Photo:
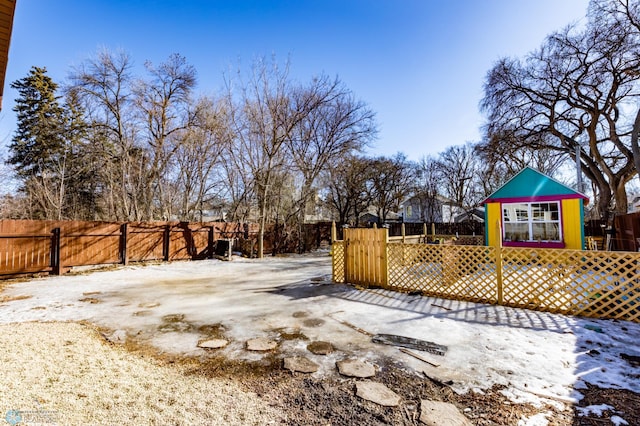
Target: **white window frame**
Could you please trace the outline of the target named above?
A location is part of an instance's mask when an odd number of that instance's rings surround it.
[[[544,201],[540,202],[532,202],[502,203],[501,208],[502,221],[503,225],[502,235],[503,241],[528,243],[533,242],[563,242],[563,235],[561,205],[560,201]],[[557,225],[558,233],[558,239],[533,239],[535,224],[553,224]],[[512,224],[526,225],[526,229],[528,233],[528,238],[524,239],[516,236],[522,234],[507,229]],[[555,210],[550,207],[546,210],[535,209],[534,206],[538,207],[545,204],[555,206]],[[540,212],[547,213],[551,216],[555,211],[557,214],[557,218],[550,217],[546,218],[539,215]],[[525,210],[526,205],[526,218],[524,214]]]

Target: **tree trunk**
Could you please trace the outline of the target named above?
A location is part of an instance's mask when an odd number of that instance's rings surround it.
[[[640,179],[640,148],[638,144],[638,140],[640,132],[640,109],[636,112],[636,116],[633,127],[631,137],[631,142],[634,164],[637,174]]]

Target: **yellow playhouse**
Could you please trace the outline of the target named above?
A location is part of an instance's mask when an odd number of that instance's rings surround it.
[[[584,204],[589,202],[586,196],[527,166],[491,195],[484,201],[485,207],[485,241],[487,245],[496,245],[497,234],[495,227],[501,224],[502,246],[579,249],[584,249]]]

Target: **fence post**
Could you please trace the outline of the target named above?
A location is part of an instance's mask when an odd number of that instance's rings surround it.
[[[128,235],[128,223],[122,223],[120,231],[120,258],[123,265],[128,265],[128,255],[127,251]]]
[[[496,256],[495,260],[496,268],[497,292],[498,304],[502,306],[504,301],[503,296],[503,281],[502,250],[502,232],[500,220],[497,220],[495,230],[496,228],[495,248]]]
[[[169,261],[170,257],[170,239],[171,225],[169,224],[164,226],[166,227],[165,228],[163,234],[163,260],[165,261]]]
[[[213,247],[215,239],[214,236],[215,230],[215,226],[209,226],[207,248],[207,258],[209,259],[213,259],[214,257],[214,251]]]
[[[337,237],[337,230],[335,221],[333,221],[331,227],[331,245],[336,241]]]
[[[405,223],[402,223],[401,226],[401,231],[402,241],[403,245],[405,243],[406,231],[405,227]]]
[[[62,270],[61,263],[61,232],[60,228],[54,228],[52,232],[52,236],[51,253],[50,258],[51,260],[52,274],[56,275],[60,275]]]
[[[382,248],[382,260],[381,258],[383,268],[382,273],[382,284],[384,288],[387,288],[389,284],[389,256],[388,249],[389,235],[389,231],[387,228],[383,228],[384,234]],[[403,246],[403,252],[404,250],[404,244]]]

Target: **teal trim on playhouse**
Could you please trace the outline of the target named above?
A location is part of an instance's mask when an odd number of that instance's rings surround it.
[[[527,166],[487,198],[483,203],[500,200],[511,200],[515,201],[524,198],[533,200],[537,199],[541,200],[550,198],[557,199],[576,198],[589,199],[584,195],[566,186],[530,167]]]

